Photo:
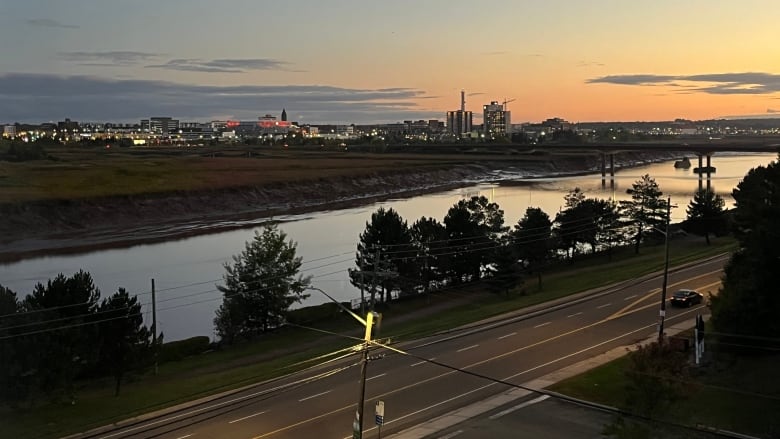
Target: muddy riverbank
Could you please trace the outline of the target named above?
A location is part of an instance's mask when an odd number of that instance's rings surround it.
[[[350,207],[392,198],[400,198],[461,187],[479,182],[494,182],[506,179],[508,175],[519,177],[537,177],[589,173],[600,169],[601,163],[596,156],[542,160],[505,159],[479,162],[472,165],[445,166],[411,170],[399,169],[341,177],[319,178],[301,181],[281,182],[258,186],[140,195],[0,204],[0,262],[8,262],[38,255],[67,253],[156,242],[254,225],[273,217]],[[680,154],[652,153],[625,153],[616,156],[615,167],[624,167],[650,162],[674,159]]]

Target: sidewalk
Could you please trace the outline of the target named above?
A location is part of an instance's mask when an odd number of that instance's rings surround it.
[[[479,402],[456,410],[447,414],[389,436],[388,439],[422,439],[460,423],[489,412],[533,393],[527,390],[517,388],[499,394]],[[629,346],[622,346],[588,359],[582,361],[523,384],[524,387],[535,390],[543,389],[555,383],[577,375],[626,355],[628,347],[638,345],[633,344]],[[691,319],[669,326],[665,332],[668,337],[678,334],[695,326],[695,319]],[[658,333],[652,332],[639,345],[648,344],[656,340]]]

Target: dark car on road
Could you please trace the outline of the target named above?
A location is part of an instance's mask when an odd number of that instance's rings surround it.
[[[670,299],[671,306],[672,305],[683,307],[689,307],[695,304],[699,304],[703,302],[703,295],[693,290],[689,290],[683,289],[675,292]]]

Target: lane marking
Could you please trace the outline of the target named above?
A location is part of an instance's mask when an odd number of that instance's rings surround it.
[[[432,357],[426,361],[422,361],[412,364],[411,367],[415,367],[419,365],[425,364],[436,359],[436,357]]]
[[[607,321],[634,313],[648,308],[660,307],[660,303],[652,303],[626,312],[613,314],[605,319]],[[697,288],[701,290],[722,284],[720,281]],[[693,309],[706,308],[706,304],[704,302]],[[667,304],[666,308],[670,307],[668,303]],[[667,297],[667,302],[669,298]]]
[[[489,417],[489,419],[494,420],[499,418],[505,415],[528,406],[532,405],[545,400],[549,398],[549,395],[543,395],[536,398],[522,403],[510,408],[497,413]]]
[[[470,346],[457,350],[456,352],[460,353],[461,352],[475,348],[479,346],[478,344]]]
[[[547,322],[534,326],[535,329],[538,328],[546,326],[552,323],[553,322]]]
[[[638,296],[637,294],[633,294],[635,295],[628,296],[623,299],[625,301],[632,299]]]
[[[608,322],[611,319],[605,319],[558,335],[485,359],[463,367],[462,369],[472,368],[547,343]],[[537,366],[504,379],[508,380],[535,370],[563,360],[638,332],[657,327],[657,321],[647,325],[568,355]],[[354,409],[354,403],[330,411],[253,437],[252,439],[259,439],[269,437],[305,424],[325,418],[334,414]],[[430,409],[496,385],[496,383],[491,383],[432,405],[385,422],[385,425],[392,424]],[[372,398],[381,399],[438,379],[459,373],[455,371],[449,371],[414,383],[399,387],[387,392],[373,396]],[[666,319],[668,322],[698,310],[698,307],[674,315]],[[376,429],[376,427],[365,429],[364,433]],[[352,435],[343,438],[350,439]]]
[[[597,309],[601,309],[606,307],[611,306],[611,303],[606,303],[608,304],[601,305],[597,307]]]
[[[366,381],[368,381],[373,380],[373,379],[382,377],[386,375],[386,373],[382,373],[382,374],[377,375],[366,379]]]
[[[297,401],[301,402],[314,398],[324,395],[331,392],[331,390],[326,390],[328,391],[323,392],[313,395],[300,399]]]
[[[513,336],[517,334],[516,332],[513,332],[499,337],[496,339],[500,340]]]
[[[456,431],[443,436],[439,437],[439,439],[450,439],[464,432],[462,431],[464,430],[458,430]]]
[[[230,421],[227,423],[231,424],[257,416],[261,415],[265,413],[265,411],[263,411],[254,414]]]
[[[193,434],[186,434],[188,435],[181,436],[176,439],[183,439],[193,436]]]
[[[583,314],[583,312],[577,312],[579,313],[572,314],[567,316],[567,318],[569,318],[577,316]]]

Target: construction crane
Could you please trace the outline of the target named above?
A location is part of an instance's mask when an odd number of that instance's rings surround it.
[[[505,111],[507,111],[507,104],[516,100],[517,99],[506,99],[506,97],[502,103],[504,112]]]

